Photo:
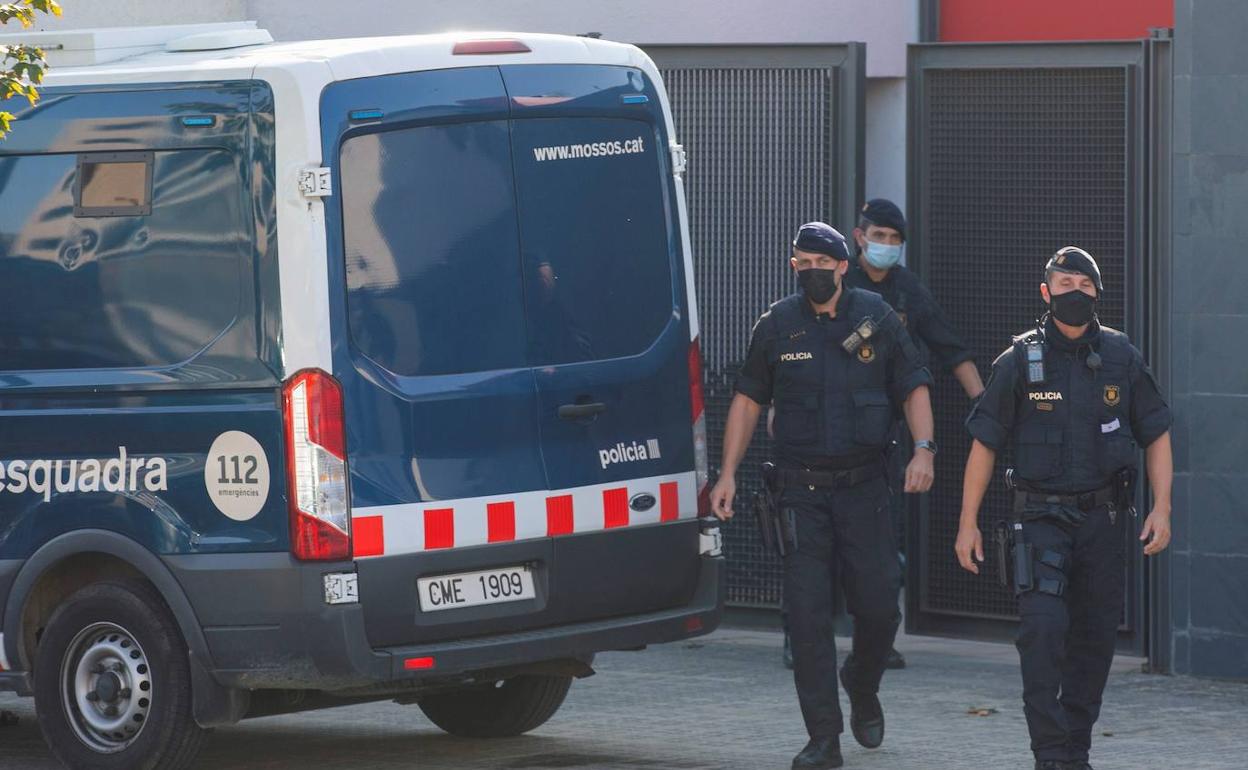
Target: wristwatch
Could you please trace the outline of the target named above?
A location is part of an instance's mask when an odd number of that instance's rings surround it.
[[[922,449],[926,449],[934,455],[937,455],[937,446],[934,440],[926,439],[915,441],[914,446],[915,450]]]

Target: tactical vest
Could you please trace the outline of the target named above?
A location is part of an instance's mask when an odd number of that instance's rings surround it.
[[[772,348],[773,394],[775,409],[774,432],[780,456],[798,459],[841,457],[883,450],[896,412],[888,394],[889,362],[900,339],[909,344],[908,337],[898,335],[900,322],[885,302],[874,293],[850,288],[843,316],[848,323],[821,322],[802,305],[808,301],[800,294],[783,299],[771,307],[774,341]],[[847,352],[841,342],[867,317],[874,321],[878,330],[853,353]]]
[[[897,267],[890,270],[890,275],[883,284],[875,284],[862,267],[853,267],[846,275],[851,276],[850,285],[863,290],[879,294],[895,313],[903,328],[907,331],[912,343],[925,364],[930,360],[930,351],[926,343],[916,332],[916,326],[921,320],[920,315],[925,309],[922,302],[915,302],[912,295],[918,295],[917,280],[912,273],[902,272],[903,268]]]
[[[1019,368],[1015,418],[1012,434],[1014,478],[1021,487],[1044,491],[1068,493],[1094,491],[1111,483],[1114,472],[1136,463],[1138,448],[1130,423],[1132,346],[1124,333],[1102,326],[1095,349],[1101,360],[1099,368],[1088,366],[1087,359],[1092,347],[1065,348],[1044,340],[1045,333],[1037,329],[1014,339],[1013,354]],[[1027,345],[1037,342],[1043,343],[1044,383],[1031,383],[1028,378]]]

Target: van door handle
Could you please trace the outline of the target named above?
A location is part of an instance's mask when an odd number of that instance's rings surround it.
[[[606,411],[607,407],[605,403],[597,403],[571,404],[566,404],[558,407],[558,417],[565,420],[578,420],[595,417],[600,414]]]

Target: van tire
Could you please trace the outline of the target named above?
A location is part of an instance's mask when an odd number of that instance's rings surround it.
[[[465,738],[497,738],[517,736],[541,726],[557,712],[567,696],[572,680],[571,676],[526,675],[505,680],[493,685],[425,696],[418,701],[420,708],[431,721],[447,733]]]
[[[100,770],[182,770],[192,765],[206,734],[193,720],[191,678],[186,644],[161,595],[149,584],[140,580],[118,580],[92,584],[72,594],[52,614],[39,641],[34,664],[35,705],[40,728],[52,753],[68,768]],[[81,698],[99,705],[102,693],[109,706],[84,705]]]

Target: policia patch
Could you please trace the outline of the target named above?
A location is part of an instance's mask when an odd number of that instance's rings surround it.
[[[1119,404],[1121,396],[1119,386],[1115,385],[1106,385],[1104,388],[1104,394],[1103,398],[1106,405],[1111,407],[1116,406]]]

